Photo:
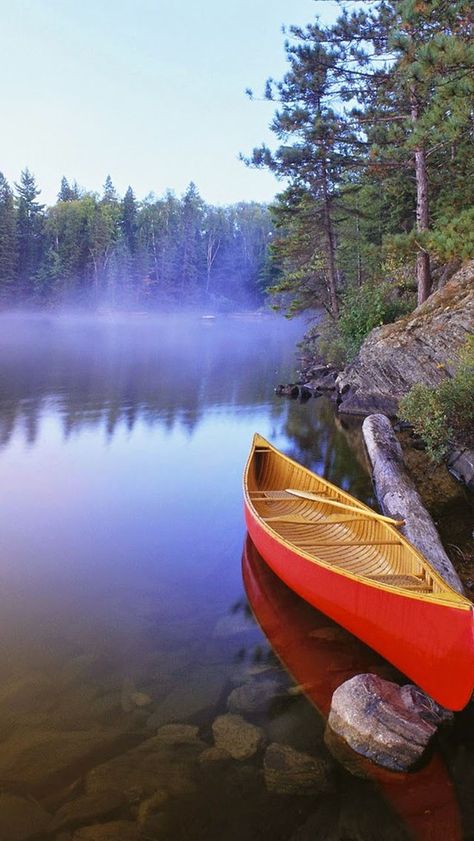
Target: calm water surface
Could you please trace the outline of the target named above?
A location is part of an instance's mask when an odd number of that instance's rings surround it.
[[[332,759],[323,742],[324,698],[307,699],[282,666],[297,674],[292,641],[300,635],[298,650],[303,650],[308,607],[293,609],[274,651],[267,619],[244,591],[241,561],[245,539],[240,479],[253,432],[258,431],[284,451],[369,503],[374,502],[358,428],[343,428],[325,399],[302,404],[274,397],[273,387],[294,377],[294,347],[303,325],[272,318],[219,318],[211,323],[196,316],[99,320],[4,315],[0,320],[0,781],[0,838],[73,838],[221,840],[388,839],[468,838],[473,822],[467,792],[473,775],[469,720],[459,723],[429,771],[398,782],[356,778]],[[212,722],[226,712],[232,691],[248,684],[255,689],[253,706],[234,709],[263,730],[266,739],[311,753],[326,763],[325,793],[306,797],[268,792],[263,779],[262,752],[239,761],[219,759],[203,752],[213,745]],[[337,630],[321,634],[323,665],[345,677],[372,666],[389,675],[390,668],[351,637],[338,637]],[[259,604],[287,598],[280,582],[260,575],[256,558],[249,574],[264,582]],[[61,809],[80,809],[85,793],[97,799],[80,817],[50,820]],[[160,731],[163,724],[193,724],[200,731]],[[19,812],[31,822],[27,833],[14,835]],[[122,821],[89,834],[79,827]],[[333,627],[313,610],[315,627]],[[285,627],[291,630],[288,642],[280,638]]]

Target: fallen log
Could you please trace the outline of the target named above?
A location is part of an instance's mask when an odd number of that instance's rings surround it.
[[[389,419],[384,414],[372,414],[365,418],[362,428],[366,446],[372,467],[374,484],[378,502],[385,514],[395,519],[401,519],[406,522],[401,531],[424,556],[450,586],[458,592],[464,594],[463,586],[442,545],[438,532],[432,519],[425,507],[412,479],[407,472],[401,447],[394,433]]]

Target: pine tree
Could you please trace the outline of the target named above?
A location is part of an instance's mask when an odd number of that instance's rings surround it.
[[[138,211],[137,204],[134,193],[129,185],[122,202],[122,215],[121,222],[123,234],[127,247],[131,255],[136,254],[137,244],[137,229]]]
[[[281,83],[267,82],[266,95],[269,100],[277,99],[282,106],[276,113],[271,127],[281,144],[274,153],[266,146],[254,150],[251,161],[254,165],[267,167],[279,177],[288,179],[291,185],[280,197],[281,213],[276,212],[277,225],[287,229],[286,236],[305,243],[304,249],[289,244],[284,252],[282,292],[289,293],[294,289],[296,296],[290,306],[292,312],[322,301],[335,319],[339,314],[338,294],[339,274],[337,262],[337,239],[336,222],[339,209],[341,179],[358,166],[358,138],[345,118],[342,109],[336,111],[333,105],[335,99],[347,97],[347,77],[336,46],[328,41],[328,31],[316,24],[303,29],[291,27],[294,43],[285,45],[290,68]],[[293,207],[293,212],[301,214],[301,221],[293,226],[288,216],[289,205]],[[305,286],[305,296],[300,296],[299,281],[301,276]],[[305,250],[307,255],[304,268],[301,262]],[[308,293],[311,288],[314,293],[313,304]]]
[[[80,197],[77,182],[74,182],[72,186],[69,183],[66,177],[62,176],[60,190],[58,194],[58,201],[67,202],[76,200]]]
[[[14,286],[17,260],[16,225],[15,212],[13,194],[4,175],[0,171],[0,299],[4,300],[10,297]]]
[[[118,202],[118,196],[114,186],[110,175],[107,174],[103,189],[103,193],[102,202],[111,204]]]
[[[17,195],[17,219],[18,267],[19,290],[20,294],[33,294],[36,274],[39,268],[42,255],[43,211],[45,205],[39,204],[36,200],[41,191],[37,186],[34,177],[27,168],[22,171],[19,184],[15,184]]]

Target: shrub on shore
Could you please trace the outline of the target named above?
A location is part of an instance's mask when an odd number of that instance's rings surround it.
[[[400,402],[400,416],[413,425],[415,432],[422,438],[426,445],[427,452],[434,461],[440,462],[454,445],[467,445],[473,434],[472,423],[472,409],[474,393],[474,336],[470,336],[459,355],[459,362],[453,377],[447,378],[434,388],[421,384],[416,384]]]

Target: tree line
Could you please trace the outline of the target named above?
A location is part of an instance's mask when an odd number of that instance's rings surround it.
[[[251,305],[262,298],[267,268],[268,245],[273,226],[267,206],[252,202],[220,207],[205,204],[192,182],[180,199],[170,192],[159,198],[152,194],[139,203],[130,186],[121,199],[108,175],[101,195],[84,191],[63,176],[56,204],[48,208],[39,201],[40,190],[32,173],[26,168],[13,189],[0,172],[0,304],[4,306],[23,304],[42,305],[74,304],[87,306],[146,307],[197,305],[228,307]]]
[[[272,290],[290,314],[322,304],[338,332],[357,345],[370,328],[396,315],[401,308],[425,301],[433,289],[433,269],[442,262],[474,256],[474,44],[474,7],[471,0],[367,0],[363,4],[343,6],[337,21],[329,26],[316,21],[304,27],[290,27],[286,44],[288,68],[282,80],[267,80],[264,96],[278,105],[271,126],[277,140],[276,148],[256,147],[246,164],[270,169],[286,185],[272,206],[277,232],[272,248],[274,268],[280,275]]]

